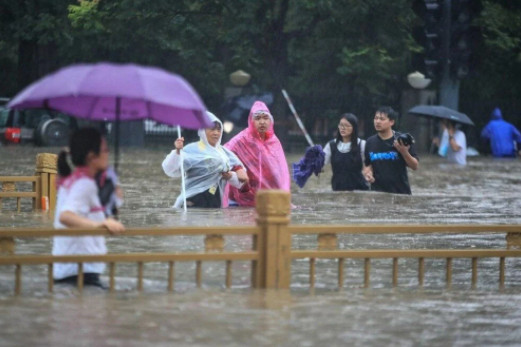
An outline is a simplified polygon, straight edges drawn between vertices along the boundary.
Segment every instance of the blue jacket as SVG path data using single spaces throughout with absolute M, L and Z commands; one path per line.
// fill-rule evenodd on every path
M 496 108 L 492 113 L 492 119 L 483 129 L 481 133 L 482 139 L 490 141 L 493 157 L 516 157 L 516 151 L 514 145 L 514 140 L 521 145 L 521 134 L 518 129 L 511 124 L 503 120 L 501 112 L 499 108 Z

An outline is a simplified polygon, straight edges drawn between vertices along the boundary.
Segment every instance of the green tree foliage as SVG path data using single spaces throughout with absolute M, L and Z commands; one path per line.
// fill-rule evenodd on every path
M 462 106 L 475 116 L 478 121 L 478 127 L 483 125 L 488 121 L 488 117 L 494 106 L 500 106 L 503 110 L 506 118 L 521 127 L 521 119 L 514 114 L 520 115 L 521 109 L 521 68 L 521 0 L 509 1 L 483 1 L 483 9 L 477 23 L 481 29 L 483 36 L 483 41 L 477 52 L 479 63 L 472 78 L 463 81 L 462 96 Z
M 219 15 L 214 10 L 205 7 L 203 2 L 184 1 L 170 1 L 124 0 L 108 2 L 88 1 L 84 0 L 69 8 L 69 17 L 73 30 L 73 34 L 76 39 L 69 55 L 71 61 L 83 61 L 92 62 L 96 61 L 131 62 L 147 65 L 155 65 L 180 74 L 187 78 L 201 93 L 211 100 L 221 93 L 221 86 L 225 77 L 222 63 L 216 58 L 214 34 L 211 23 Z
M 28 83 L 61 66 L 79 62 L 113 61 L 154 65 L 181 74 L 194 85 L 210 108 L 218 112 L 223 100 L 223 90 L 229 85 L 228 74 L 240 68 L 251 73 L 253 90 L 271 91 L 276 98 L 273 107 L 280 120 L 289 111 L 280 93 L 281 88 L 287 89 L 310 128 L 315 118 L 335 117 L 344 112 L 353 112 L 363 118 L 371 117 L 375 107 L 384 103 L 399 108 L 401 92 L 407 85 L 404 77 L 411 71 L 411 54 L 419 49 L 411 38 L 411 29 L 416 19 L 409 0 L 304 0 L 300 1 L 278 0 L 114 0 L 110 1 L 88 0 L 0 0 L 0 65 L 4 77 L 0 83 L 0 94 L 10 96 Z M 483 14 L 478 20 L 484 36 L 483 48 L 479 52 L 480 62 L 473 77 L 462 82 L 462 109 L 483 106 L 482 100 L 502 100 L 512 110 L 519 109 L 518 98 L 520 94 L 520 1 L 483 1 Z
M 4 95 L 11 95 L 23 86 L 60 66 L 60 57 L 57 53 L 59 47 L 64 45 L 71 40 L 67 17 L 67 6 L 73 0 L 28 0 L 18 1 L 0 0 L 0 67 L 3 73 L 0 85 L 0 93 Z
M 409 53 L 410 37 L 409 32 L 413 16 L 408 1 L 369 1 L 341 0 L 329 2 L 327 6 L 322 6 L 321 10 L 327 13 L 326 19 L 321 22 L 313 34 L 304 40 L 294 42 L 291 56 L 294 60 L 294 70 L 293 87 L 302 95 L 313 104 L 306 105 L 306 109 L 312 110 L 314 115 L 332 114 L 336 119 L 340 113 L 350 111 L 362 116 L 372 116 L 375 107 L 381 104 L 389 104 L 397 107 L 405 76 L 409 68 L 406 63 Z

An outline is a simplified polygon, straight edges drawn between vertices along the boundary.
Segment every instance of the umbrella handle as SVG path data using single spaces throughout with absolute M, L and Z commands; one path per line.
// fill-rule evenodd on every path
M 288 94 L 285 90 L 286 89 L 282 89 L 282 93 L 287 102 L 289 107 L 293 114 L 295 118 L 307 141 L 310 146 L 314 146 L 314 144 L 310 136 L 306 130 L 292 103 L 290 98 Z
M 188 211 L 187 210 L 186 196 L 185 187 L 185 181 L 184 168 L 183 151 L 179 151 L 181 159 L 180 163 L 181 179 L 181 193 L 183 197 L 183 202 L 184 212 Z M 181 136 L 181 129 L 179 125 L 177 127 L 178 138 L 182 137 Z

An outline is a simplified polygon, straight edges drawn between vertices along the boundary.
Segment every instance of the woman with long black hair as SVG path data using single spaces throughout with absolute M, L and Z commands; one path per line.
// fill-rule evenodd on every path
M 358 137 L 358 121 L 356 115 L 349 113 L 342 115 L 339 121 L 336 138 L 328 142 L 324 148 L 325 158 L 325 165 L 331 163 L 333 172 L 332 181 L 332 190 L 337 191 L 368 190 L 368 185 L 362 174 L 364 152 L 365 148 L 365 141 Z

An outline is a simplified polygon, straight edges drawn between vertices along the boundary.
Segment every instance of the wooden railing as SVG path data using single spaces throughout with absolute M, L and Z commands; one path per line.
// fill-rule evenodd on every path
M 53 291 L 53 263 L 70 262 L 79 264 L 78 288 L 82 290 L 83 263 L 102 262 L 108 263 L 109 288 L 115 290 L 116 264 L 132 262 L 137 264 L 137 290 L 143 290 L 144 264 L 151 262 L 168 263 L 167 287 L 170 292 L 174 287 L 175 262 L 196 262 L 195 281 L 198 287 L 202 284 L 202 261 L 225 261 L 225 285 L 229 288 L 232 282 L 232 262 L 237 261 L 251 261 L 251 288 L 271 288 L 290 289 L 292 261 L 296 259 L 309 259 L 309 281 L 311 289 L 315 286 L 316 261 L 320 259 L 337 259 L 337 282 L 340 289 L 344 284 L 344 263 L 346 259 L 364 259 L 363 282 L 365 288 L 370 286 L 371 259 L 392 259 L 392 286 L 398 286 L 398 263 L 400 259 L 418 259 L 418 286 L 423 286 L 425 273 L 425 258 L 446 259 L 445 279 L 448 288 L 452 283 L 452 259 L 463 258 L 471 259 L 471 285 L 474 289 L 478 281 L 478 260 L 484 258 L 499 258 L 498 281 L 500 289 L 504 287 L 507 269 L 505 258 L 521 258 L 521 225 L 289 225 L 290 201 L 289 192 L 276 191 L 260 191 L 257 196 L 257 225 L 226 227 L 130 228 L 122 237 L 144 236 L 157 237 L 186 235 L 191 236 L 205 236 L 205 252 L 135 253 L 96 255 L 71 255 L 64 256 L 20 254 L 16 252 L 16 239 L 60 236 L 109 235 L 104 229 L 0 229 L 0 265 L 15 265 L 15 293 L 21 293 L 22 266 L 43 264 L 48 266 L 48 290 Z M 395 234 L 399 233 L 426 234 L 434 233 L 451 234 L 501 233 L 506 235 L 506 249 L 337 249 L 337 234 Z M 252 249 L 230 252 L 224 252 L 224 242 L 227 235 L 249 235 L 253 238 Z M 317 234 L 317 248 L 305 250 L 292 249 L 292 235 Z
M 109 289 L 114 291 L 116 263 L 138 263 L 137 290 L 143 290 L 143 269 L 145 263 L 156 262 L 165 262 L 169 263 L 168 274 L 168 290 L 173 290 L 174 284 L 174 270 L 175 262 L 183 262 L 192 261 L 196 262 L 196 283 L 199 288 L 202 282 L 202 261 L 222 261 L 226 263 L 226 276 L 225 281 L 227 289 L 231 286 L 232 278 L 231 268 L 234 261 L 251 261 L 257 268 L 258 252 L 250 250 L 235 252 L 224 252 L 224 235 L 252 235 L 255 239 L 258 234 L 258 228 L 254 226 L 247 226 L 243 227 L 221 227 L 203 228 L 196 227 L 174 228 L 156 228 L 152 229 L 136 228 L 127 230 L 124 237 L 143 236 L 155 237 L 174 236 L 205 236 L 205 252 L 155 253 L 134 253 L 95 255 L 85 255 L 55 256 L 48 254 L 41 255 L 17 254 L 15 250 L 16 246 L 15 239 L 38 238 L 45 238 L 57 236 L 84 236 L 88 235 L 101 236 L 111 236 L 108 232 L 102 229 L 42 229 L 38 228 L 30 229 L 0 229 L 0 254 L 0 265 L 15 265 L 15 291 L 18 295 L 21 291 L 22 266 L 33 265 L 48 265 L 48 291 L 53 291 L 53 263 L 77 262 L 79 267 L 78 286 L 81 291 L 83 284 L 83 263 L 98 262 L 108 263 L 109 273 Z M 252 270 L 252 281 L 254 285 L 261 281 L 256 270 Z
M 3 199 L 8 198 L 15 198 L 16 200 L 17 211 L 20 212 L 21 210 L 21 198 L 32 198 L 32 208 L 36 209 L 40 208 L 41 198 L 40 176 L 0 176 L 1 187 L 0 196 L 0 211 L 3 207 Z M 31 191 L 19 191 L 17 184 L 21 182 L 27 182 L 32 184 Z
M 0 196 L 0 212 L 2 209 L 3 199 L 10 198 L 16 198 L 17 211 L 21 212 L 21 198 L 32 198 L 32 209 L 35 210 L 43 209 L 52 211 L 53 213 L 56 201 L 56 162 L 57 156 L 54 154 L 42 153 L 37 155 L 36 162 L 35 176 L 0 176 L 1 187 Z M 22 191 L 18 189 L 17 183 L 26 182 L 32 184 L 31 191 Z

